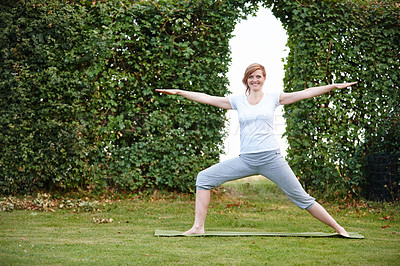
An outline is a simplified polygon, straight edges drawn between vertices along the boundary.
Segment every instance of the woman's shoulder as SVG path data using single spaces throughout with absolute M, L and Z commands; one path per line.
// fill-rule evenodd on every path
M 276 104 L 274 105 L 279 105 L 280 99 L 281 91 L 276 91 L 272 92 L 266 92 L 265 95 L 266 97 L 264 98 L 268 99 L 274 103 Z
M 233 94 L 228 96 L 229 101 L 233 110 L 238 110 L 236 109 L 240 108 L 238 107 L 243 105 L 245 99 L 245 95 L 243 94 Z
M 232 94 L 228 96 L 229 98 L 237 100 L 245 99 L 246 97 L 246 95 L 244 94 Z
M 244 94 L 233 94 L 228 96 L 231 102 L 233 101 L 236 102 L 242 102 L 246 99 L 246 95 Z
M 271 92 L 270 90 L 269 92 L 265 92 L 266 95 L 271 95 L 269 96 L 274 95 L 280 95 L 281 93 L 281 91 L 273 91 Z

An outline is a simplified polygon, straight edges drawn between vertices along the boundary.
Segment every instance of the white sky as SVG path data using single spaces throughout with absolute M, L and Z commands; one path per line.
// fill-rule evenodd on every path
M 235 36 L 230 41 L 232 61 L 229 71 L 227 75 L 230 82 L 229 90 L 234 94 L 244 94 L 245 88 L 241 81 L 246 67 L 252 63 L 260 63 L 266 68 L 267 78 L 264 87 L 264 91 L 283 91 L 284 64 L 281 58 L 286 58 L 287 54 L 286 47 L 287 38 L 286 33 L 278 19 L 274 17 L 270 10 L 261 7 L 256 17 L 250 17 L 246 20 L 241 21 L 236 27 L 233 33 Z M 221 155 L 221 161 L 234 157 L 239 155 L 239 126 L 236 111 L 228 111 L 228 116 L 230 123 L 227 128 L 229 134 L 225 141 L 225 151 L 226 155 Z M 285 156 L 286 144 L 285 139 L 280 142 L 282 154 Z M 278 131 L 282 131 L 282 126 L 276 126 Z M 276 114 L 280 113 L 281 109 L 277 110 Z M 278 132 L 278 136 L 283 132 Z
M 233 33 L 236 36 L 231 39 L 230 43 L 232 54 L 232 63 L 229 70 L 228 75 L 230 82 L 230 90 L 235 94 L 244 92 L 244 86 L 241 82 L 246 67 L 252 63 L 261 63 L 266 69 L 267 75 L 267 79 L 263 90 L 279 91 L 283 90 L 283 80 L 284 74 L 282 58 L 287 57 L 287 52 L 284 51 L 287 40 L 286 33 L 278 19 L 274 17 L 270 10 L 261 7 L 256 17 L 250 17 L 246 20 L 241 21 L 236 27 Z

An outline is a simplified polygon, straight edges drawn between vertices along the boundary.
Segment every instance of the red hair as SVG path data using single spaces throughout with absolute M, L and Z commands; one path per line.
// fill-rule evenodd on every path
M 264 78 L 266 77 L 266 73 L 265 69 L 263 65 L 257 63 L 253 63 L 246 68 L 243 79 L 242 80 L 243 84 L 247 87 L 246 88 L 245 94 L 248 95 L 250 92 L 250 87 L 249 87 L 247 82 L 251 74 L 258 70 L 261 70 L 264 77 Z

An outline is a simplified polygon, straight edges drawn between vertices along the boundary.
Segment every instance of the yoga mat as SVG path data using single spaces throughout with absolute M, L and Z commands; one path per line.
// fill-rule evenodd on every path
M 154 235 L 161 237 L 204 237 L 208 236 L 221 237 L 228 237 L 251 236 L 258 236 L 281 237 L 335 237 L 355 239 L 362 239 L 365 237 L 360 234 L 356 232 L 348 232 L 350 236 L 348 237 L 343 236 L 336 233 L 311 232 L 290 233 L 280 232 L 248 232 L 216 231 L 208 231 L 204 234 L 185 236 L 182 231 L 160 230 L 157 229 Z

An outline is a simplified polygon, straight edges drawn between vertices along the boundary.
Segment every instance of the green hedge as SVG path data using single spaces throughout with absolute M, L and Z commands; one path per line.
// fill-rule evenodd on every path
M 287 158 L 303 184 L 310 190 L 330 197 L 345 194 L 360 195 L 365 184 L 367 156 L 376 153 L 385 154 L 398 153 L 400 149 L 400 105 L 400 45 L 400 7 L 397 1 L 309 1 L 267 1 L 273 4 L 272 12 L 282 21 L 288 35 L 288 46 L 290 50 L 285 66 L 284 86 L 286 91 L 294 91 L 325 84 L 358 81 L 358 85 L 342 91 L 337 90 L 325 95 L 285 107 L 285 116 L 287 123 L 286 134 L 290 147 Z
M 394 1 L 275 0 L 163 1 L 47 1 L 41 0 L 19 1 L 3 0 L 0 5 L 0 45 L 1 49 L 0 90 L 0 148 L 0 194 L 23 194 L 38 190 L 102 189 L 108 187 L 129 191 L 150 188 L 162 188 L 192 191 L 197 172 L 219 160 L 224 132 L 225 112 L 217 108 L 194 103 L 178 97 L 166 97 L 154 92 L 155 88 L 179 88 L 226 96 L 228 82 L 226 75 L 230 61 L 229 41 L 236 22 L 257 11 L 258 2 L 270 8 L 287 30 L 290 53 L 286 60 L 285 91 L 296 91 L 312 86 L 355 80 L 360 83 L 349 90 L 337 91 L 285 107 L 289 146 L 288 159 L 295 172 L 307 189 L 330 196 L 345 194 L 359 195 L 365 179 L 366 156 L 376 153 L 397 153 L 400 149 L 399 102 L 399 5 Z
M 129 191 L 150 188 L 162 188 L 186 191 L 193 190 L 197 172 L 218 161 L 224 134 L 225 112 L 214 107 L 193 103 L 177 97 L 165 97 L 155 92 L 155 88 L 179 88 L 219 95 L 228 94 L 226 73 L 230 62 L 229 39 L 238 20 L 257 10 L 252 7 L 252 1 L 81 1 L 33 1 L 2 1 L 0 5 L 1 89 L 0 143 L 2 150 L 0 157 L 0 194 L 29 193 L 36 190 L 102 189 L 108 187 Z

